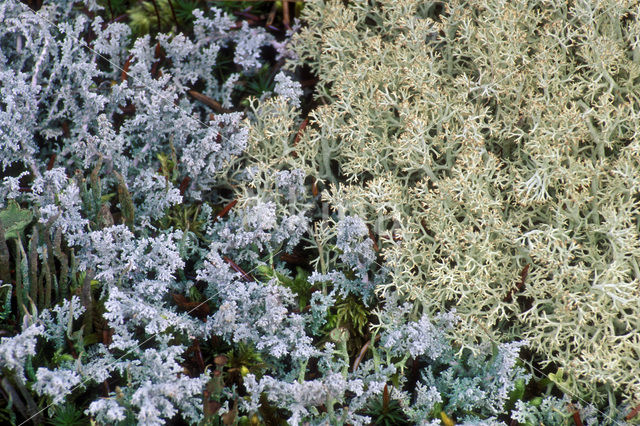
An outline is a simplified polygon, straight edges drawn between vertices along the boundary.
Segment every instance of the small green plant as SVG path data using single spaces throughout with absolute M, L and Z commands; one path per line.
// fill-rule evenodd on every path
M 9 318 L 11 306 L 7 301 L 12 289 L 6 286 L 13 282 L 17 305 L 16 318 L 20 319 L 27 313 L 26 306 L 32 302 L 40 309 L 50 308 L 70 294 L 71 277 L 76 271 L 73 261 L 73 251 L 64 246 L 61 230 L 57 229 L 52 238 L 51 230 L 55 217 L 45 223 L 37 223 L 31 226 L 33 219 L 40 216 L 22 208 L 12 200 L 5 209 L 0 212 L 0 278 L 5 284 L 0 287 L 0 296 L 4 293 L 1 317 Z M 12 271 L 8 267 L 12 248 L 15 267 Z
M 151 0 L 138 3 L 126 11 L 130 18 L 130 26 L 135 36 L 140 36 L 155 31 L 166 31 L 174 29 L 179 31 L 190 24 L 193 19 L 193 10 L 202 6 L 203 2 L 199 0 Z
M 257 268 L 257 272 L 267 279 L 277 278 L 280 285 L 287 287 L 297 296 L 300 311 L 301 310 L 305 309 L 309 303 L 311 297 L 312 291 L 311 285 L 308 281 L 309 273 L 300 267 L 296 267 L 296 274 L 294 278 L 290 278 L 284 274 L 277 271 L 270 266 L 262 265 Z
M 13 409 L 13 401 L 9 400 L 4 408 L 0 408 L 0 421 L 3 424 L 9 424 L 13 426 L 17 425 L 17 419 L 16 414 Z
M 351 295 L 342 301 L 336 304 L 337 324 L 341 327 L 345 327 L 357 335 L 364 336 L 366 331 L 365 327 L 369 322 L 367 309 L 364 305 L 357 297 Z
M 179 229 L 185 232 L 193 232 L 200 240 L 203 236 L 204 221 L 200 216 L 200 205 L 196 204 L 182 204 L 172 206 L 165 217 L 161 221 L 161 226 L 168 228 L 172 227 L 175 229 Z
M 89 423 L 86 417 L 83 413 L 83 411 L 77 408 L 72 404 L 66 404 L 56 408 L 54 416 L 50 419 L 48 423 L 53 426 L 81 426 L 88 425 Z
M 366 415 L 371 416 L 373 425 L 394 426 L 407 425 L 408 421 L 405 415 L 402 407 L 399 401 L 391 399 L 388 385 L 385 385 L 382 397 L 377 399 L 372 400 L 368 408 Z
M 227 354 L 228 361 L 226 365 L 228 368 L 229 379 L 233 380 L 237 380 L 249 373 L 258 374 L 264 369 L 265 365 L 261 355 L 250 345 L 244 343 L 240 343 Z
M 118 178 L 119 174 L 115 173 L 118 180 L 118 184 L 117 189 L 112 192 L 103 193 L 104 188 L 100 177 L 100 173 L 102 169 L 103 161 L 102 157 L 99 157 L 87 180 L 78 170 L 75 177 L 76 183 L 79 188 L 84 210 L 90 222 L 90 228 L 95 230 L 110 226 L 114 224 L 114 219 L 110 210 L 111 203 L 108 201 L 118 195 L 122 211 L 121 217 L 132 221 L 134 208 L 130 199 L 130 195 L 123 180 Z
M 176 0 L 174 4 L 175 13 L 177 18 L 181 25 L 185 25 L 190 24 L 193 20 L 193 11 L 199 7 L 200 7 L 202 2 L 199 0 Z
M 242 106 L 248 106 L 249 102 L 248 97 L 251 96 L 259 97 L 268 92 L 272 92 L 275 86 L 274 79 L 274 75 L 272 67 L 265 65 L 256 73 L 241 84 L 238 85 L 245 99 L 241 103 Z
M 203 238 L 204 219 L 200 216 L 201 208 L 200 204 L 194 203 L 182 204 L 175 204 L 168 208 L 165 216 L 158 221 L 158 225 L 160 229 L 168 229 L 170 228 L 179 229 L 186 233 L 191 232 L 199 239 Z M 175 147 L 170 142 L 170 153 L 158 153 L 156 157 L 160 163 L 159 172 L 165 179 L 167 183 L 166 191 L 170 186 L 177 185 L 180 179 L 178 168 L 178 162 Z M 183 192 L 190 179 L 185 177 L 180 184 L 181 191 Z
M 7 240 L 15 238 L 23 234 L 24 229 L 33 221 L 33 212 L 27 209 L 22 209 L 15 201 L 11 200 L 6 208 L 0 211 L 0 224 L 4 230 L 4 238 Z

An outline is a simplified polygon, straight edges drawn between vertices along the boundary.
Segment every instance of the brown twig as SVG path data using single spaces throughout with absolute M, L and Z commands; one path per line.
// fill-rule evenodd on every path
M 58 156 L 54 153 L 55 154 L 52 154 L 47 165 L 47 171 L 50 171 L 53 167 L 55 164 L 56 156 Z
M 311 309 L 311 305 L 306 305 L 305 307 L 301 309 L 297 308 L 293 308 L 291 311 L 296 314 L 304 313 L 309 311 Z
M 118 16 L 103 24 L 105 28 L 109 25 L 113 23 L 122 21 L 128 18 L 128 16 L 127 14 L 123 14 Z
M 161 31 L 162 33 L 161 22 L 159 11 L 157 4 L 155 0 L 151 0 L 152 4 L 153 4 L 154 8 L 158 23 L 158 30 L 159 34 Z
M 250 24 L 254 25 L 258 23 L 260 21 L 259 17 L 251 13 L 246 9 L 242 11 L 235 11 L 232 13 L 236 16 L 244 18 L 249 21 L 251 21 Z
M 187 93 L 196 100 L 205 104 L 218 113 L 227 113 L 232 112 L 225 108 L 218 102 L 213 99 L 194 90 L 188 90 Z
M 197 363 L 202 372 L 203 371 L 205 370 L 205 365 L 202 353 L 200 347 L 198 339 L 194 339 L 193 346 Z
M 277 10 L 277 6 L 275 2 L 274 3 L 270 12 L 267 19 L 265 26 L 267 27 L 271 27 L 275 19 L 275 17 Z
M 294 146 L 300 141 L 303 132 L 307 126 L 309 122 L 309 118 L 308 117 L 303 120 L 303 121 L 299 127 L 293 142 L 293 146 Z
M 120 109 L 123 114 L 134 114 L 136 111 L 136 107 L 131 102 L 124 106 L 120 106 Z
M 319 79 L 317 78 L 309 78 L 311 79 L 302 80 L 300 83 L 302 87 L 308 87 L 313 86 L 318 83 Z
M 102 330 L 103 344 L 107 346 L 109 346 L 112 342 L 112 330 L 108 328 Z
M 225 256 L 223 259 L 237 272 L 241 274 L 245 280 L 250 281 L 255 281 L 251 276 L 247 274 L 244 270 L 229 258 L 229 257 Z
M 373 244 L 373 248 L 375 252 L 379 252 L 379 248 L 377 244 L 375 236 L 373 233 L 371 229 L 368 229 L 369 233 L 369 236 Z
M 187 176 L 185 176 L 182 181 L 179 187 L 180 195 L 184 195 L 185 192 L 188 187 L 190 182 L 191 182 L 191 178 Z
M 234 199 L 223 208 L 216 216 L 216 218 L 221 218 L 225 216 L 237 203 L 237 199 Z
M 61 125 L 63 133 L 63 136 L 66 138 L 70 137 L 70 131 L 68 122 L 66 120 L 64 121 L 63 121 Z
M 281 253 L 279 258 L 283 261 L 293 265 L 298 265 L 298 266 L 307 264 L 307 260 L 302 256 L 295 253 L 290 254 L 288 253 Z
M 114 17 L 113 9 L 112 7 L 111 0 L 109 0 L 107 1 L 109 10 L 111 17 L 112 20 Z
M 292 145 L 293 147 L 294 145 L 294 148 L 301 138 L 302 134 L 308 123 L 309 119 L 305 117 L 305 119 L 301 124 L 297 132 Z M 292 157 L 297 158 L 298 156 L 297 152 L 293 149 L 291 152 Z
M 131 61 L 133 57 L 133 55 L 130 55 L 125 62 L 122 68 L 121 78 L 121 82 L 123 82 L 127 80 L 128 76 L 128 71 L 130 67 Z
M 210 311 L 210 306 L 206 303 L 202 303 L 193 301 L 189 301 L 186 297 L 180 294 L 174 293 L 172 295 L 173 299 L 180 308 L 188 312 L 189 314 L 199 318 L 205 318 L 209 315 Z
M 283 24 L 286 29 L 291 29 L 290 25 L 289 6 L 289 2 L 288 0 L 284 0 L 282 1 L 283 13 Z
M 625 416 L 625 420 L 629 421 L 630 420 L 640 413 L 640 404 L 637 406 L 626 415 L 628 416 Z
M 575 426 L 583 426 L 583 425 L 578 409 L 577 409 L 572 405 L 574 404 L 569 404 L 568 407 L 571 412 L 572 412 L 572 416 L 575 424 Z
M 171 0 L 168 0 L 168 2 L 172 15 L 173 18 L 176 24 L 176 30 L 179 31 L 180 31 L 180 26 Z
M 162 74 L 161 70 L 159 68 L 161 63 L 164 59 L 165 57 L 162 51 L 162 48 L 159 42 L 158 42 L 155 47 L 154 56 L 157 60 L 152 64 L 151 73 L 151 74 L 154 79 L 158 79 Z
M 352 369 L 352 372 L 355 372 L 371 343 L 371 340 L 368 340 L 364 345 L 361 350 L 358 356 L 354 362 Z M 376 335 L 374 342 L 376 342 L 380 339 L 380 335 Z

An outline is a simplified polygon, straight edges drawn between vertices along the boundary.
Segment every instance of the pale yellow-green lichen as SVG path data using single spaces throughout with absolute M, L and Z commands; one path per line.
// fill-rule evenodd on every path
M 640 352 L 640 234 L 639 230 L 640 186 L 640 20 L 636 1 L 567 2 L 548 0 L 416 1 L 313 1 L 306 2 L 302 17 L 309 24 L 295 38 L 296 53 L 318 74 L 317 100 L 323 104 L 310 113 L 310 122 L 294 148 L 296 118 L 267 123 L 254 127 L 252 151 L 261 161 L 301 168 L 327 184 L 324 200 L 367 219 L 376 232 L 378 245 L 394 279 L 378 289 L 380 293 L 398 292 L 432 313 L 455 307 L 462 318 L 457 338 L 468 346 L 473 340 L 527 338 L 543 363 L 563 367 L 571 378 L 565 384 L 568 393 L 603 403 L 616 392 L 629 403 L 640 394 L 639 356 Z M 526 265 L 531 265 L 523 286 L 514 292 Z M 271 100 L 261 107 L 274 110 L 286 108 Z

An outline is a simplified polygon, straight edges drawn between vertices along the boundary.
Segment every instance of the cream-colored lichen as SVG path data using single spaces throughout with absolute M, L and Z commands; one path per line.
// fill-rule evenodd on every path
M 319 78 L 316 109 L 294 148 L 292 144 L 301 118 L 263 123 L 253 134 L 252 151 L 260 161 L 301 168 L 327 185 L 323 200 L 365 218 L 376 234 L 381 257 L 392 272 L 392 281 L 377 290 L 382 295 L 395 290 L 433 314 L 454 307 L 462 318 L 457 337 L 462 344 L 491 337 L 502 341 L 527 337 L 542 363 L 564 368 L 571 378 L 563 383 L 568 393 L 601 402 L 618 391 L 629 402 L 640 395 L 640 221 L 640 23 L 637 1 L 484 0 L 435 2 L 412 0 L 309 1 L 305 3 L 303 19 L 309 24 L 294 39 L 300 63 L 309 63 Z M 530 266 L 523 286 L 515 291 L 526 264 Z M 286 107 L 269 100 L 262 108 L 282 109 Z

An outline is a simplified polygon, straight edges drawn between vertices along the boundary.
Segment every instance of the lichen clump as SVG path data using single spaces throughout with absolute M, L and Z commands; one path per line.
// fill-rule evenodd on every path
M 0 421 L 66 424 L 89 419 L 99 424 L 280 424 L 442 424 L 481 425 L 558 423 L 581 416 L 586 424 L 621 424 L 638 413 L 640 304 L 640 145 L 639 141 L 640 25 L 636 2 L 483 1 L 307 1 L 291 29 L 278 33 L 246 10 L 232 15 L 203 2 L 151 1 L 129 9 L 127 24 L 113 14 L 126 5 L 93 0 L 46 2 L 37 13 L 15 0 L 0 2 L 0 160 L 0 398 Z
M 307 25 L 294 39 L 300 63 L 309 63 L 319 78 L 318 93 L 323 105 L 312 111 L 307 129 L 297 146 L 293 163 L 331 185 L 325 200 L 365 219 L 375 230 L 391 279 L 375 289 L 381 295 L 396 291 L 433 313 L 455 307 L 462 320 L 458 328 L 458 339 L 468 344 L 476 340 L 527 338 L 540 356 L 541 364 L 565 368 L 570 378 L 561 385 L 568 391 L 600 402 L 620 389 L 628 401 L 640 394 L 640 377 L 637 373 L 640 320 L 640 242 L 638 214 L 640 205 L 640 98 L 640 26 L 636 1 L 571 2 L 532 0 L 500 0 L 432 2 L 403 0 L 395 1 L 310 1 L 303 11 Z

